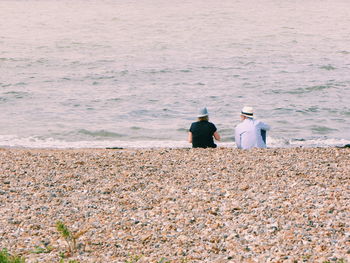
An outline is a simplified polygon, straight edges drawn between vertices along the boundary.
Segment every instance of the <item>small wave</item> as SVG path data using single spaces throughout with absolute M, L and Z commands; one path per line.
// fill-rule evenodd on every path
M 190 84 L 186 82 L 185 82 L 177 82 L 172 85 L 177 86 L 186 86 Z
M 320 69 L 331 70 L 335 70 L 336 68 L 331 65 L 323 65 L 325 66 L 321 66 Z
M 117 133 L 104 130 L 93 131 L 85 130 L 87 129 L 82 129 L 77 132 L 80 134 L 82 134 L 87 135 L 93 137 L 106 137 L 113 138 L 120 137 L 124 137 L 125 135 Z
M 203 66 L 199 68 L 203 69 L 214 69 L 217 67 L 211 66 Z
M 313 126 L 312 125 L 311 130 L 314 132 L 318 134 L 326 134 L 330 133 L 334 131 L 338 131 L 337 129 L 331 128 L 324 126 L 315 126 L 317 125 Z
M 111 99 L 107 99 L 107 101 L 113 101 L 114 102 L 123 100 L 120 98 L 109 98 Z
M 312 139 L 293 139 L 289 141 L 289 145 L 292 147 L 335 147 L 342 146 L 346 145 L 350 143 L 350 140 L 341 139 L 327 138 L 316 138 Z
M 172 71 L 169 69 L 162 69 L 156 70 L 158 69 L 151 69 L 153 70 L 145 71 L 145 73 L 154 74 L 165 73 L 169 73 Z
M 120 71 L 120 75 L 123 76 L 127 75 L 129 72 L 128 70 L 122 70 L 124 71 Z
M 116 61 L 113 59 L 100 59 L 102 60 L 98 60 L 95 62 L 100 63 L 113 63 Z M 103 45 L 102 47 L 104 47 Z
M 342 115 L 346 116 L 350 116 L 350 111 L 345 111 L 341 112 Z
M 17 83 L 16 83 L 12 86 L 24 86 L 29 84 L 24 82 L 19 82 Z
M 35 62 L 39 64 L 45 64 L 49 62 L 49 60 L 44 58 L 39 58 L 41 59 L 37 59 Z
M 181 69 L 183 70 L 179 70 L 179 71 L 184 73 L 188 73 L 192 71 L 191 69 Z
M 116 76 L 106 75 L 90 75 L 92 76 L 88 76 L 87 79 L 90 79 L 98 81 L 99 80 L 105 80 L 114 79 L 115 77 Z
M 281 90 L 283 89 L 269 90 L 263 92 L 266 94 L 272 94 L 270 93 L 277 94 L 303 94 L 320 91 L 333 87 L 330 85 L 315 85 L 317 86 L 312 86 L 304 88 L 298 88 L 290 90 Z
M 1 56 L 0 61 L 11 62 L 27 62 L 31 60 L 27 58 L 6 58 L 2 57 Z
M 312 106 L 314 107 L 310 107 L 305 111 L 310 112 L 314 113 L 312 112 L 318 112 L 319 110 L 320 109 L 316 106 Z
M 329 85 L 317 85 L 315 86 L 308 87 L 306 88 L 300 89 L 301 92 L 299 93 L 309 93 L 315 91 L 319 91 L 332 87 Z
M 268 137 L 267 139 L 267 143 L 269 148 L 281 148 L 302 147 L 310 148 L 315 147 L 337 147 L 346 145 L 350 143 L 350 140 L 333 138 L 292 138 L 294 139 L 278 138 Z
M 3 93 L 3 98 L 6 100 L 17 99 L 21 99 L 27 97 L 28 97 L 29 93 L 25 92 L 11 91 Z
M 281 107 L 273 109 L 273 111 L 281 112 L 286 113 L 295 111 L 293 110 L 295 109 L 287 108 L 282 108 Z

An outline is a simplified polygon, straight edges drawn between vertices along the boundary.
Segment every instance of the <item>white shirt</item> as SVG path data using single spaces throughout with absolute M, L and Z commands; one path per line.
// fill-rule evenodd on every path
M 266 145 L 261 135 L 261 130 L 269 130 L 270 128 L 267 124 L 251 118 L 247 118 L 239 124 L 237 126 L 235 130 L 235 139 L 237 146 L 237 148 L 242 149 L 250 149 L 255 147 L 260 148 L 266 148 Z

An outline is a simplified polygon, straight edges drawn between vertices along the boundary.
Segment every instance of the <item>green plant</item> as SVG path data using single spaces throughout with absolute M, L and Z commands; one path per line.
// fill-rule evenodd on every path
M 156 263 L 170 263 L 170 261 L 167 261 L 166 258 L 162 258 Z
M 341 259 L 336 259 L 338 260 L 332 262 L 336 263 L 346 263 L 346 262 L 343 258 L 339 258 Z M 332 261 L 325 261 L 322 263 L 329 263 Z
M 56 224 L 56 228 L 57 230 L 65 240 L 68 246 L 68 252 L 71 253 L 77 250 L 77 239 L 88 231 L 88 229 L 82 230 L 83 231 L 78 231 L 74 233 L 71 231 L 69 229 L 63 222 L 59 221 L 57 221 Z
M 59 252 L 60 262 L 60 263 L 64 263 L 64 258 L 66 257 L 65 253 L 61 252 Z
M 41 247 L 39 246 L 35 246 L 35 249 L 30 253 L 37 254 L 45 253 L 49 253 L 54 249 L 50 246 Z
M 308 255 L 303 255 L 302 258 L 305 262 L 306 261 L 310 259 L 311 257 L 311 255 L 307 254 Z
M 23 258 L 18 256 L 10 255 L 6 249 L 2 249 L 0 252 L 0 263 L 25 263 L 25 259 Z
M 79 263 L 79 261 L 75 260 L 69 260 L 68 263 Z M 59 262 L 60 263 L 65 263 L 64 259 L 62 257 Z
M 130 259 L 124 262 L 127 263 L 134 263 L 138 262 L 141 258 L 143 256 L 137 255 L 132 255 L 128 258 Z

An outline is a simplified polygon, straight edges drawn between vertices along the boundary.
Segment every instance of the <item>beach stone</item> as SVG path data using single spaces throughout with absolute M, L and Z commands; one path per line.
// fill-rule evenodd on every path
M 77 259 L 81 262 L 126 262 L 132 256 L 141 256 L 140 262 L 158 262 L 163 258 L 172 262 L 250 262 L 317 262 L 349 260 L 350 228 L 349 222 L 350 148 L 270 149 L 257 149 L 246 151 L 224 148 L 211 149 L 138 149 L 107 150 L 99 149 L 59 150 L 8 149 L 0 150 L 0 182 L 7 182 L 0 184 L 0 246 L 26 257 L 28 262 L 59 262 L 59 252 L 66 253 L 68 245 L 56 229 L 56 221 L 61 221 L 75 234 L 82 232 L 77 241 L 77 251 L 71 254 L 69 260 Z M 52 247 L 47 253 L 32 254 L 34 247 Z

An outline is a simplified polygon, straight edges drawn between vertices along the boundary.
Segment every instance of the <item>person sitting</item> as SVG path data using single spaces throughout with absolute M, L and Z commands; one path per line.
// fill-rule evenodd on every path
M 188 134 L 188 141 L 193 144 L 192 145 L 193 148 L 216 148 L 217 146 L 214 142 L 213 138 L 214 138 L 219 141 L 220 141 L 220 136 L 218 132 L 217 133 L 217 129 L 213 123 L 209 122 L 209 115 L 207 109 L 208 108 L 202 108 L 197 116 L 198 118 L 197 122 L 192 123 Z
M 253 118 L 253 107 L 244 107 L 241 112 L 241 123 L 236 126 L 235 133 L 235 139 L 237 148 L 241 149 L 262 148 L 266 148 L 266 131 L 270 129 L 269 125 L 266 124 Z

